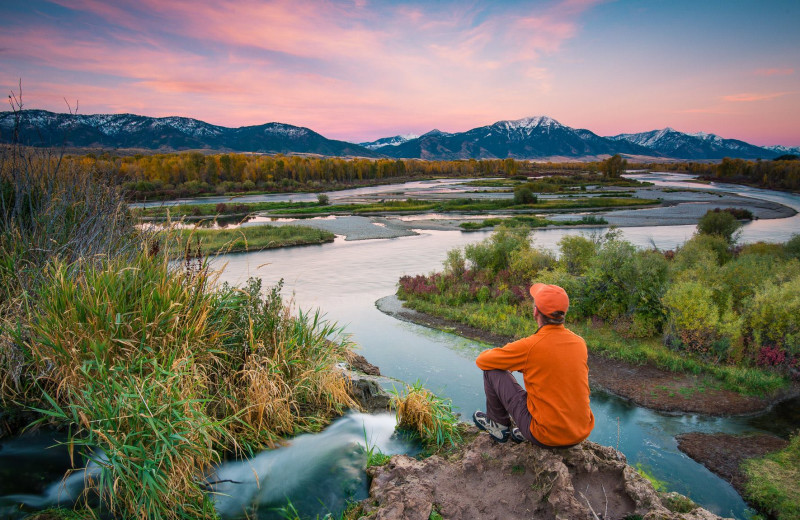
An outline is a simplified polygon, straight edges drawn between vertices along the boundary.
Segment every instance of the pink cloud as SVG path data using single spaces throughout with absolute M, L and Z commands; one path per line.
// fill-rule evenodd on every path
M 795 71 L 793 68 L 766 68 L 764 69 L 758 69 L 754 71 L 754 74 L 762 76 L 786 76 L 793 75 Z
M 789 92 L 779 92 L 777 93 L 768 93 L 764 94 L 756 93 L 744 93 L 722 96 L 723 101 L 736 102 L 750 102 L 770 100 L 789 94 Z

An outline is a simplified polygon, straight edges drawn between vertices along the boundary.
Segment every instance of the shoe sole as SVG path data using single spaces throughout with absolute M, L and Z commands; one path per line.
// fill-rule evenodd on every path
M 479 423 L 474 414 L 473 415 L 473 421 L 476 426 L 481 430 L 487 432 L 492 440 L 498 443 L 506 443 L 509 437 L 505 436 L 501 439 L 499 439 L 486 429 L 483 425 Z

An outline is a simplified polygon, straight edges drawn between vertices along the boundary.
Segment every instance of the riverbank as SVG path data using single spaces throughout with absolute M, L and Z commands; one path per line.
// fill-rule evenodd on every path
M 198 256 L 203 257 L 231 253 L 259 251 L 267 249 L 296 246 L 317 245 L 334 241 L 335 237 L 333 233 L 322 230 L 300 226 L 274 226 L 264 225 L 229 229 L 178 229 L 174 231 L 176 238 L 167 242 L 170 257 L 184 257 L 188 251 L 189 256 Z
M 742 497 L 746 496 L 745 486 L 747 479 L 741 467 L 743 462 L 749 459 L 760 458 L 770 453 L 784 449 L 790 444 L 787 440 L 768 434 L 740 435 L 734 435 L 719 433 L 710 434 L 697 432 L 679 434 L 676 438 L 678 442 L 678 448 L 694 460 L 702 464 L 711 471 L 731 484 Z
M 800 437 L 796 436 L 788 441 L 766 434 L 742 435 L 687 433 L 677 436 L 679 449 L 731 484 L 744 498 L 771 518 L 787 520 L 800 518 L 800 488 L 797 483 L 800 476 Z
M 778 402 L 800 395 L 800 385 L 796 382 L 788 389 L 767 397 L 750 396 L 717 387 L 710 378 L 691 374 L 670 372 L 648 365 L 635 365 L 589 353 L 589 372 L 590 384 L 596 389 L 603 389 L 643 407 L 665 412 L 684 413 L 698 413 L 714 416 L 745 415 L 762 412 Z M 403 307 L 396 294 L 377 300 L 376 306 L 383 312 L 398 319 L 449 332 L 496 347 L 504 345 L 515 338 L 489 332 L 457 322 Z

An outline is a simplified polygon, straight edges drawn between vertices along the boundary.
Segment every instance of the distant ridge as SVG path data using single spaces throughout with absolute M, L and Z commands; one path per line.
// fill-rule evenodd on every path
M 613 141 L 599 136 L 588 130 L 570 128 L 545 115 L 514 120 L 506 120 L 460 133 L 449 134 L 435 130 L 391 148 L 383 147 L 374 149 L 392 157 L 415 157 L 425 159 L 474 159 L 493 158 L 540 159 L 554 156 L 575 157 L 621 154 L 653 155 L 652 150 L 632 143 Z
M 686 134 L 668 127 L 664 129 L 634 134 L 625 134 L 609 137 L 609 139 L 634 143 L 654 150 L 667 157 L 692 160 L 703 159 L 721 159 L 725 157 L 733 157 L 750 159 L 765 158 L 771 158 L 778 155 L 774 150 L 753 145 L 739 140 L 722 138 L 714 134 L 702 133 Z
M 195 119 L 180 117 L 155 118 L 130 114 L 82 115 L 61 114 L 40 110 L 26 110 L 21 113 L 20 139 L 23 143 L 35 146 L 65 145 L 82 148 L 124 148 L 160 151 L 204 150 L 265 153 L 298 153 L 338 156 L 409 158 L 433 160 L 484 159 L 546 159 L 554 157 L 584 159 L 619 154 L 657 159 L 698 160 L 718 160 L 724 157 L 752 159 L 771 159 L 784 154 L 799 153 L 799 149 L 779 146 L 765 148 L 737 140 L 704 133 L 686 134 L 670 128 L 604 137 L 585 129 L 570 128 L 547 116 L 528 117 L 516 120 L 505 120 L 459 133 L 448 133 L 435 129 L 420 136 L 400 135 L 358 144 L 328 139 L 310 129 L 277 122 L 234 128 L 212 125 Z M 12 139 L 15 116 L 13 112 L 0 112 L 0 143 Z
M 235 128 L 230 128 L 209 124 L 195 119 L 180 117 L 155 118 L 130 114 L 100 115 L 76 115 L 55 113 L 41 110 L 26 110 L 21 113 L 20 141 L 35 146 L 50 146 L 63 144 L 74 147 L 126 148 L 171 151 L 202 149 L 225 151 L 275 153 L 305 153 L 332 156 L 352 156 L 375 157 L 379 154 L 353 143 L 328 139 L 310 129 L 281 123 L 273 123 Z M 10 142 L 14 123 L 14 112 L 1 112 L 0 117 L 0 142 Z

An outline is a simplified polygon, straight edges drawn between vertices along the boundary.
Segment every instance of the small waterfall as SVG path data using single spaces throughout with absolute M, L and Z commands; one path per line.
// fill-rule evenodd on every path
M 367 457 L 366 448 L 373 448 L 385 454 L 407 453 L 415 447 L 394 435 L 396 420 L 391 414 L 372 415 L 350 414 L 338 420 L 323 432 L 316 434 L 304 434 L 292 439 L 288 445 L 279 449 L 262 452 L 250 460 L 222 463 L 207 479 L 211 484 L 217 511 L 223 519 L 244 518 L 280 518 L 273 509 L 290 502 L 301 515 L 315 516 L 342 511 L 348 499 L 361 500 L 369 494 L 364 469 Z
M 265 451 L 248 460 L 224 462 L 207 475 L 206 480 L 219 514 L 223 519 L 252 518 L 266 519 L 282 518 L 275 510 L 290 502 L 303 517 L 324 516 L 327 512 L 337 513 L 345 508 L 349 499 L 360 500 L 369 495 L 365 470 L 368 448 L 385 454 L 412 453 L 419 450 L 415 444 L 395 435 L 396 420 L 393 414 L 373 415 L 354 413 L 340 418 L 320 433 L 298 435 L 281 448 Z M 46 460 L 59 457 L 62 463 L 59 470 L 50 473 L 56 480 L 44 488 L 41 493 L 24 492 L 12 492 L 0 497 L 0 518 L 23 518 L 28 512 L 55 506 L 70 507 L 77 501 L 84 489 L 85 479 L 98 473 L 99 467 L 93 462 L 63 478 L 55 477 L 64 473 L 68 459 L 63 460 L 63 447 L 52 447 L 55 441 L 20 438 L 4 444 L 0 453 L 0 464 L 9 469 L 18 460 L 26 460 L 31 470 L 40 469 Z

